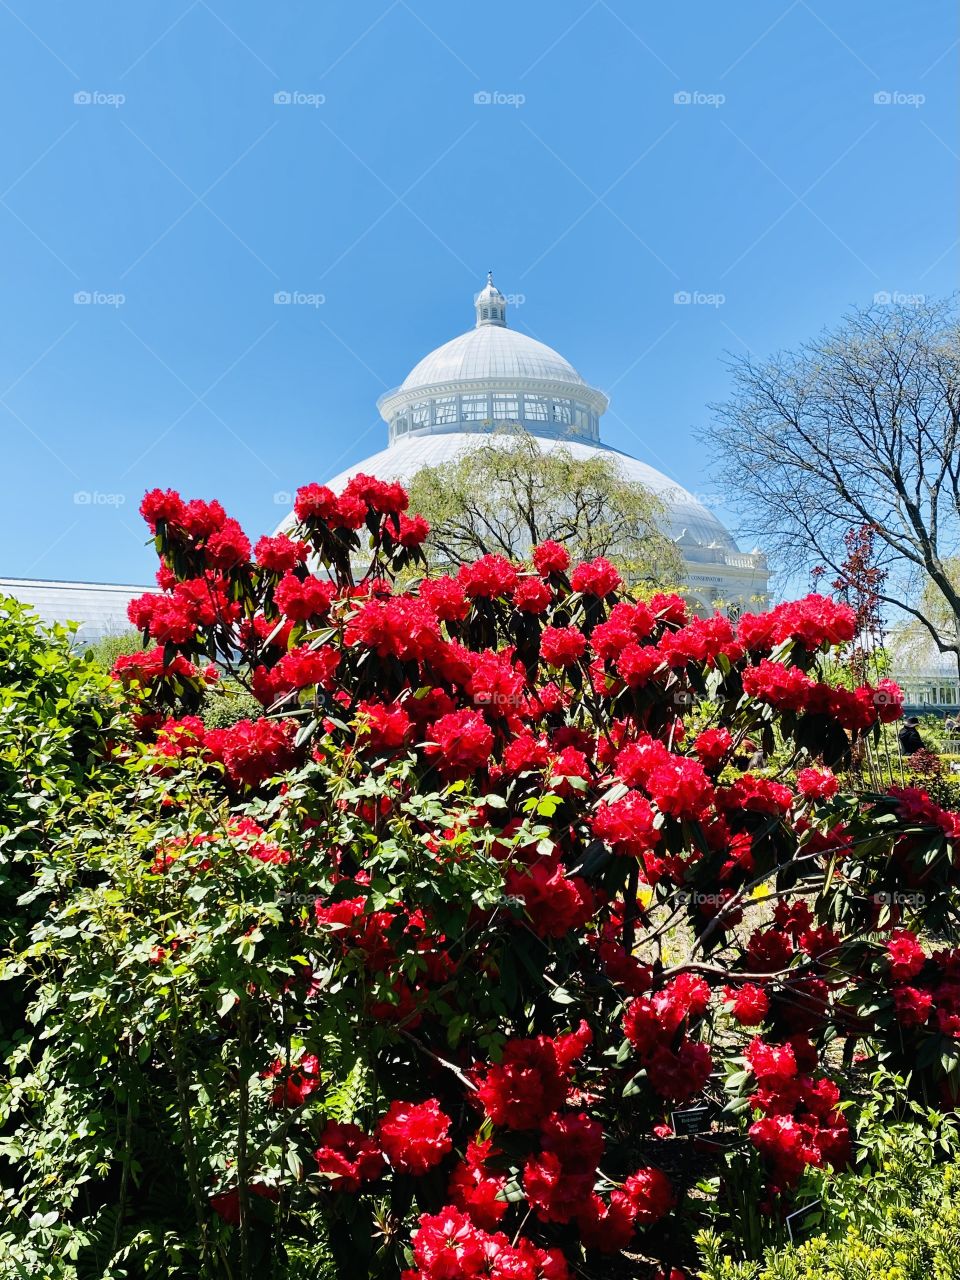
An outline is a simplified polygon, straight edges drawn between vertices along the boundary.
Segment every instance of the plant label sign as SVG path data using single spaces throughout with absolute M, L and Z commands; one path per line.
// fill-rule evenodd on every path
M 711 1107 L 705 1103 L 695 1107 L 674 1111 L 671 1115 L 671 1123 L 675 1134 L 681 1136 L 699 1133 L 709 1130 L 711 1122 Z
M 822 1201 L 817 1199 L 788 1215 L 785 1220 L 790 1241 L 794 1243 L 821 1221 L 822 1217 Z

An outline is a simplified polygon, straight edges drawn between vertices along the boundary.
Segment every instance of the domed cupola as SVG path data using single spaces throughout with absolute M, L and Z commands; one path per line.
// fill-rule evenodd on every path
M 388 446 L 327 481 L 337 493 L 359 472 L 407 485 L 423 467 L 435 467 L 461 458 L 495 432 L 520 428 L 535 439 L 545 453 L 560 447 L 576 460 L 609 459 L 624 479 L 647 487 L 662 501 L 664 530 L 676 541 L 685 562 L 689 589 L 707 611 L 718 597 L 738 600 L 748 607 L 756 595 L 766 595 L 769 572 L 762 555 L 741 553 L 728 529 L 695 496 L 649 465 L 602 443 L 599 422 L 608 405 L 607 395 L 589 384 L 560 353 L 517 328 L 507 327 L 507 301 L 489 274 L 483 288 L 474 295 L 475 325 L 427 354 L 410 371 L 400 385 L 382 395 L 377 406 L 389 430 Z
M 547 345 L 506 325 L 507 300 L 488 275 L 485 285 L 474 297 L 475 323 L 472 328 L 429 353 L 410 372 L 400 386 L 382 396 L 377 405 L 389 428 L 391 444 L 410 437 L 452 433 L 486 434 L 504 425 L 518 425 L 534 435 L 552 438 L 598 440 L 600 417 L 607 407 L 607 398 L 600 390 L 590 387 L 568 361 Z
M 488 271 L 487 280 L 483 289 L 475 297 L 476 321 L 476 327 L 487 325 L 506 326 L 506 299 L 493 282 L 492 273 Z

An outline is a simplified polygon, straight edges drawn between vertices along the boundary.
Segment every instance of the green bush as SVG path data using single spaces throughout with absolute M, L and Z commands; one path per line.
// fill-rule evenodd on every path
M 40 917 L 54 880 L 55 851 L 73 805 L 81 797 L 95 791 L 119 771 L 111 749 L 124 735 L 116 687 L 94 662 L 75 653 L 72 630 L 62 627 L 43 628 L 29 608 L 12 598 L 0 597 L 0 900 L 0 955 L 23 945 L 33 923 Z M 6 982 L 0 990 L 0 1043 L 9 1042 L 21 1019 L 26 998 L 19 983 Z
M 729 1255 L 732 1232 L 704 1231 L 696 1237 L 700 1250 L 700 1280 L 955 1280 L 960 1274 L 960 1148 L 955 1117 L 903 1102 L 908 1082 L 893 1076 L 876 1076 L 872 1082 L 873 1096 L 864 1106 L 858 1130 L 858 1168 L 846 1174 L 811 1176 L 808 1188 L 809 1199 L 820 1201 L 820 1235 L 765 1252 L 762 1261 L 738 1261 Z

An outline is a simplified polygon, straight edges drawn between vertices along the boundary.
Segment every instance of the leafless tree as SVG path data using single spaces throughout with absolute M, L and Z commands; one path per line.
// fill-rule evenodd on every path
M 791 351 L 760 361 L 745 356 L 731 361 L 734 385 L 730 400 L 712 407 L 713 422 L 701 435 L 717 455 L 720 480 L 741 508 L 744 528 L 761 538 L 774 563 L 793 574 L 820 564 L 839 573 L 844 555 L 844 536 L 852 527 L 872 526 L 886 576 L 881 600 L 915 620 L 943 653 L 952 652 L 960 665 L 960 590 L 956 570 L 960 539 L 960 336 L 956 299 L 908 304 L 879 304 L 849 314 L 837 328 Z

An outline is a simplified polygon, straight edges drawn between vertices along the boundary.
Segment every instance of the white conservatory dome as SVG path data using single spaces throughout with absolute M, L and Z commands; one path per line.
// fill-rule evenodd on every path
M 522 333 L 503 326 L 488 323 L 482 324 L 437 348 L 417 364 L 401 385 L 400 391 L 420 389 L 444 382 L 493 377 L 509 379 L 528 378 L 558 382 L 586 389 L 586 384 L 574 368 L 552 348 Z
M 684 560 L 689 594 L 707 609 L 718 599 L 742 609 L 766 600 L 768 572 L 765 557 L 758 551 L 743 554 L 722 522 L 690 492 L 650 466 L 600 441 L 599 420 L 609 404 L 605 393 L 589 385 L 566 359 L 547 345 L 507 327 L 507 301 L 489 275 L 485 286 L 475 298 L 475 327 L 432 351 L 411 370 L 400 386 L 379 398 L 378 409 L 388 428 L 388 446 L 329 479 L 328 486 L 339 492 L 357 472 L 407 484 L 420 469 L 453 460 L 501 427 L 520 427 L 536 437 L 543 450 L 563 446 L 578 459 L 601 453 L 615 460 L 624 479 L 642 483 L 664 502 L 666 531 L 673 537 Z

